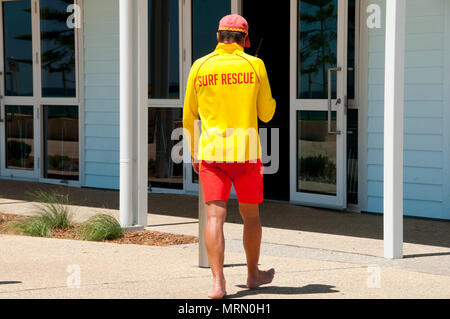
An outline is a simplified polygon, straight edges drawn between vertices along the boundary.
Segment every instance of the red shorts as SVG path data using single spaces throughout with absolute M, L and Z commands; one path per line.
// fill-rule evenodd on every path
M 204 195 L 205 203 L 213 201 L 223 201 L 227 202 L 230 194 L 232 184 L 233 184 L 237 195 L 237 198 L 240 203 L 253 204 L 259 204 L 263 202 L 263 163 L 258 159 L 257 163 L 241 162 L 209 163 L 204 161 L 200 163 L 199 171 Z

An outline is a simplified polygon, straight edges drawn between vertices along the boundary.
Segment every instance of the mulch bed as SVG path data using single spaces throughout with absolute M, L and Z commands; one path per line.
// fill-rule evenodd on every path
M 188 244 L 197 243 L 199 238 L 192 236 L 178 235 L 147 230 L 139 230 L 141 231 L 127 232 L 123 238 L 112 240 L 104 240 L 104 242 L 123 244 L 131 244 L 157 246 L 167 246 Z M 20 215 L 2 214 L 0 212 L 0 234 L 13 234 L 9 226 L 15 222 L 26 217 Z M 76 226 L 73 226 L 67 229 L 61 229 L 53 230 L 49 238 L 65 239 L 80 240 L 76 232 Z

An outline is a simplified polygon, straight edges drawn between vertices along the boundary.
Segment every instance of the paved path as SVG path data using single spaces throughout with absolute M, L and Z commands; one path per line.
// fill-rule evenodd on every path
M 231 200 L 229 216 L 225 225 L 226 245 L 225 273 L 227 277 L 227 290 L 230 298 L 450 298 L 450 222 L 405 218 L 405 229 L 404 260 L 387 260 L 383 258 L 383 242 L 379 234 L 381 216 L 343 213 L 319 210 L 277 203 L 265 203 L 262 208 L 263 230 L 263 240 L 260 263 L 262 268 L 275 267 L 277 272 L 273 284 L 254 290 L 248 290 L 243 285 L 246 279 L 245 257 L 242 246 L 242 229 L 235 203 Z M 198 268 L 198 244 L 182 246 L 156 247 L 0 235 L 0 298 L 205 298 L 210 287 L 210 270 Z M 149 195 L 148 229 L 181 234 L 198 235 L 198 226 L 195 208 L 196 198 L 182 195 Z M 78 206 L 71 206 L 71 210 L 76 221 L 82 221 L 96 213 L 103 212 L 118 217 L 118 212 L 112 199 L 117 193 L 98 190 L 73 189 Z M 6 191 L 0 201 L 0 213 L 33 214 L 35 204 L 25 201 L 20 196 L 12 197 Z M 76 277 L 67 271 L 72 266 L 72 270 L 80 270 L 80 288 L 68 288 L 67 281 Z M 93 198 L 104 200 L 111 205 L 93 204 Z M 27 187 L 29 183 L 21 184 L 16 182 L 8 188 Z M 0 192 L 7 187 L 0 181 Z M 282 216 L 290 219 L 283 222 Z
M 210 287 L 210 270 L 197 267 L 197 245 L 178 247 L 155 247 L 88 242 L 15 236 L 0 236 L 0 254 L 1 258 L 0 283 L 0 298 L 184 298 L 204 298 Z M 256 290 L 248 290 L 243 285 L 246 279 L 245 258 L 242 253 L 227 252 L 225 273 L 227 278 L 227 289 L 230 298 L 450 298 L 450 276 L 436 275 L 408 270 L 403 268 L 384 266 L 378 268 L 369 268 L 364 264 L 355 262 L 327 261 L 317 258 L 293 256 L 293 257 L 270 256 L 264 253 L 261 259 L 261 267 L 275 266 L 277 271 L 276 277 L 272 284 Z M 80 288 L 68 288 L 67 283 L 77 283 L 67 270 L 80 270 Z M 378 273 L 380 280 L 376 282 Z

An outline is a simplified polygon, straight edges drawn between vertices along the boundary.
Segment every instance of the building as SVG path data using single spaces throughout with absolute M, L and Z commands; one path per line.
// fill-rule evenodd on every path
M 148 145 L 139 158 L 145 162 L 149 192 L 198 193 L 198 179 L 189 164 L 171 160 L 176 153 L 182 159 L 182 137 L 172 133 L 181 126 L 183 97 L 191 62 L 215 49 L 218 20 L 228 13 L 240 13 L 249 21 L 252 47 L 246 52 L 259 55 L 265 62 L 278 108 L 274 120 L 264 127 L 267 150 L 266 165 L 277 173 L 265 176 L 265 198 L 313 206 L 376 213 L 383 212 L 383 158 L 386 0 L 331 0 L 327 1 L 283 0 L 254 11 L 255 0 L 148 0 L 145 12 L 138 12 L 148 30 L 146 57 L 139 56 L 148 70 L 148 80 L 144 76 L 146 107 L 131 121 L 141 144 Z M 1 114 L 0 133 L 1 159 L 0 174 L 2 178 L 22 179 L 84 187 L 120 189 L 120 97 L 119 0 L 0 0 L 0 73 Z M 404 215 L 450 220 L 450 0 L 407 0 L 406 5 L 406 38 L 404 124 Z M 328 112 L 330 94 L 332 110 Z

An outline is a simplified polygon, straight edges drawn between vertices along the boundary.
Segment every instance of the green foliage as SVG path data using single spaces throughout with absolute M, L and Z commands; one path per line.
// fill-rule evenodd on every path
M 100 214 L 91 217 L 86 221 L 80 225 L 79 232 L 80 238 L 83 240 L 92 241 L 111 240 L 124 237 L 124 232 L 117 220 L 112 216 L 105 214 Z
M 19 221 L 13 224 L 13 228 L 15 231 L 25 235 L 37 237 L 47 237 L 50 232 L 50 228 L 46 221 L 39 217 L 32 217 Z
M 40 218 L 43 222 L 47 224 L 50 229 L 65 229 L 70 227 L 71 223 L 71 218 L 69 210 L 67 206 L 69 204 L 68 195 L 61 195 L 43 191 L 39 190 L 27 194 L 32 200 L 38 202 L 37 208 L 37 212 Z
M 300 160 L 301 175 L 304 180 L 324 180 L 334 183 L 336 180 L 336 173 L 335 175 L 336 166 L 334 162 L 330 161 L 328 157 L 321 154 L 315 156 L 302 157 Z

